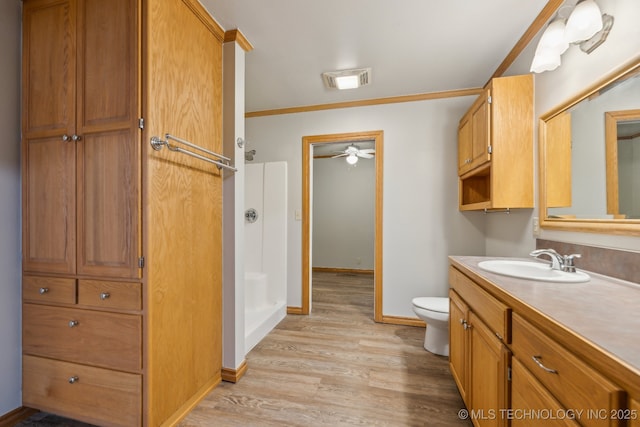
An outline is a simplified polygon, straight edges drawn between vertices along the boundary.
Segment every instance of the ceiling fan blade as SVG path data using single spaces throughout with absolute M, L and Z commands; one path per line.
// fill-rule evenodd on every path
M 336 154 L 338 155 L 331 156 L 331 158 L 336 158 L 345 156 L 349 155 L 346 153 L 342 153 L 340 154 Z
M 373 154 L 375 153 L 375 149 L 360 149 L 362 150 L 358 150 L 362 153 L 369 154 Z
M 357 156 L 362 158 L 369 159 L 373 158 L 374 156 L 373 154 L 365 153 L 364 154 L 361 150 L 358 154 L 357 152 Z

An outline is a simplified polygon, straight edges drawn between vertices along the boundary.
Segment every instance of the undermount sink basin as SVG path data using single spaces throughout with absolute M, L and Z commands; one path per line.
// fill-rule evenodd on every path
M 538 262 L 501 259 L 499 260 L 492 260 L 482 261 L 477 265 L 483 270 L 507 276 L 537 281 L 570 283 L 585 282 L 590 280 L 589 275 L 580 271 L 573 273 L 552 269 L 550 265 Z

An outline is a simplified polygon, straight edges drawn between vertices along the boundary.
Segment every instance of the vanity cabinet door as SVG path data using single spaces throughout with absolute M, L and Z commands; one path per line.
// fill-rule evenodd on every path
M 468 388 L 468 359 L 467 355 L 468 339 L 467 329 L 468 307 L 456 293 L 452 289 L 450 292 L 450 322 L 449 333 L 450 351 L 449 362 L 450 370 L 465 404 L 469 405 L 467 390 Z
M 476 426 L 507 426 L 507 418 L 503 416 L 504 412 L 508 407 L 508 398 L 507 369 L 509 365 L 510 353 L 500 340 L 474 313 L 470 311 L 467 326 L 470 336 L 469 350 L 470 362 L 469 382 L 470 408 L 474 414 L 473 421 Z

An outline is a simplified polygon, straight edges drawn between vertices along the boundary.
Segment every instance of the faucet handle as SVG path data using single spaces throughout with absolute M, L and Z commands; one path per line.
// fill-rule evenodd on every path
M 575 274 L 576 270 L 574 262 L 574 259 L 579 258 L 581 258 L 581 254 L 569 254 L 571 255 L 566 255 L 563 257 L 564 261 L 563 266 L 564 266 L 563 270 L 567 272 L 571 272 Z

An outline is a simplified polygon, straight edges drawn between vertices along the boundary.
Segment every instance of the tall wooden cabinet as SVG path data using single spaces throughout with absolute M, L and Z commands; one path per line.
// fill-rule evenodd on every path
M 221 171 L 176 153 L 156 152 L 149 147 L 150 136 L 171 132 L 213 151 L 221 152 L 221 73 L 223 32 L 196 0 L 23 0 L 23 112 L 22 116 L 23 202 L 23 405 L 100 425 L 153 426 L 176 421 L 221 380 Z M 177 26 L 180 30 L 169 35 L 155 29 Z
M 460 120 L 458 134 L 459 210 L 469 210 L 519 208 L 533 208 L 533 79 L 531 74 L 492 79 L 467 112 Z

